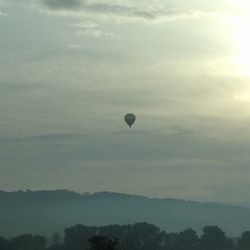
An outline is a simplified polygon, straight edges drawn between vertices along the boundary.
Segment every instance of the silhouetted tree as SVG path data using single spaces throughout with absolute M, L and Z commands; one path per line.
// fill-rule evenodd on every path
M 64 244 L 60 244 L 58 245 L 54 245 L 47 248 L 47 250 L 65 250 Z
M 75 225 L 75 226 L 68 228 L 64 230 L 65 235 L 64 238 L 64 244 L 66 249 L 69 250 L 85 250 L 89 249 L 89 243 L 88 239 L 97 233 L 97 228 L 95 227 L 89 227 L 81 225 Z
M 215 226 L 208 226 L 203 228 L 203 234 L 201 237 L 201 249 L 208 250 L 227 250 L 233 247 L 233 245 L 232 241 L 226 238 L 225 234 L 219 227 Z
M 113 240 L 105 236 L 94 236 L 89 239 L 90 245 L 90 250 L 115 250 L 119 243 L 119 241 L 120 240 L 116 239 Z
M 178 238 L 179 234 L 177 233 L 170 233 L 162 232 L 161 236 L 162 242 L 162 246 L 163 244 L 164 249 L 169 250 L 176 250 L 177 242 L 178 242 Z
M 145 223 L 137 223 L 133 225 L 124 225 L 122 226 L 116 225 L 97 227 L 89 227 L 81 225 L 76 225 L 72 227 L 65 229 L 65 234 L 64 241 L 60 240 L 60 236 L 56 233 L 52 236 L 50 243 L 51 243 L 46 249 L 46 239 L 42 236 L 35 236 L 28 234 L 21 235 L 12 239 L 7 240 L 7 239 L 0 237 L 0 250 L 250 250 L 250 231 L 247 231 L 241 234 L 239 238 L 233 240 L 227 237 L 223 231 L 218 226 L 208 226 L 203 229 L 203 233 L 200 238 L 198 236 L 196 232 L 190 228 L 178 233 L 167 233 L 161 230 L 157 227 L 151 224 Z
M 250 231 L 245 231 L 247 232 L 242 233 L 240 238 L 238 240 L 238 245 L 240 249 L 244 249 L 245 250 L 250 249 Z
M 8 250 L 9 246 L 8 248 L 8 240 L 4 239 L 5 238 L 0 237 L 0 250 Z
M 135 244 L 137 247 L 131 249 L 136 249 L 147 250 L 156 249 L 160 248 L 161 241 L 161 237 L 160 230 L 159 228 L 152 224 L 144 223 L 137 223 L 132 226 L 132 228 L 131 235 Z
M 52 246 L 56 246 L 60 244 L 61 240 L 60 235 L 58 233 L 54 233 L 51 237 L 51 244 Z
M 177 242 L 176 246 L 178 250 L 194 250 L 199 249 L 199 247 L 200 241 L 198 236 L 196 232 L 193 230 L 189 228 L 179 233 L 177 237 Z
M 63 246 L 62 241 L 60 235 L 58 233 L 54 233 L 51 237 L 50 242 L 50 246 L 46 249 L 51 250 L 63 250 L 64 248 L 64 244 Z
M 10 240 L 10 249 L 13 250 L 44 250 L 46 246 L 46 241 L 45 237 L 41 236 L 35 236 L 27 234 L 23 235 L 21 235 Z

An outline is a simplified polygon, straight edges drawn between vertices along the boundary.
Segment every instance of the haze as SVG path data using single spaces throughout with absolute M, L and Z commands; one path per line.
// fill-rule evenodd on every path
M 174 0 L 170 1 L 150 0 L 124 1 L 104 0 L 0 0 L 0 190 L 33 189 L 68 189 L 80 192 L 112 191 L 151 196 L 207 201 L 217 201 L 238 202 L 249 201 L 250 175 L 250 60 L 250 32 L 249 28 L 250 8 L 248 1 L 232 0 Z M 138 119 L 132 129 L 128 129 L 123 119 L 124 113 L 134 112 Z

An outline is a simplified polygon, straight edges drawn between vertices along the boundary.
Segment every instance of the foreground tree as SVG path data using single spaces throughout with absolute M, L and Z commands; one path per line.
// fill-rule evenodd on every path
M 0 238 L 0 250 L 8 250 L 8 241 L 5 239 L 1 237 Z
M 92 237 L 92 236 L 96 234 L 97 228 L 93 227 L 89 227 L 81 225 L 80 226 L 79 224 L 72 227 L 68 228 L 64 230 L 64 245 L 67 250 L 88 250 L 89 248 L 89 241 L 88 239 Z
M 228 250 L 233 248 L 233 242 L 225 236 L 225 234 L 219 227 L 215 226 L 208 226 L 203 228 L 203 234 L 201 237 L 201 249 L 204 250 Z
M 177 238 L 176 247 L 177 249 L 184 250 L 194 250 L 199 249 L 199 247 L 200 241 L 198 236 L 196 232 L 193 230 L 189 228 L 179 233 Z
M 239 249 L 247 250 L 250 249 L 250 231 L 245 231 L 247 232 L 242 233 L 240 238 L 238 239 L 238 243 Z
M 89 239 L 90 245 L 90 250 L 115 250 L 119 243 L 119 240 L 117 239 L 112 240 L 109 238 L 105 236 L 94 236 Z
M 26 235 L 21 235 L 10 240 L 9 245 L 11 250 L 44 250 L 46 246 L 46 241 L 45 237 L 41 236 L 35 236 L 28 234 L 24 234 Z

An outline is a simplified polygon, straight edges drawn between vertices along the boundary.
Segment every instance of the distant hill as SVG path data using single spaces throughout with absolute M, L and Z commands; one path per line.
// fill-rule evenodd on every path
M 55 232 L 61 232 L 65 228 L 76 224 L 93 225 L 126 224 L 138 222 L 146 222 L 154 224 L 167 232 L 176 232 L 184 229 L 190 227 L 200 232 L 203 227 L 209 225 L 217 225 L 223 229 L 228 235 L 237 236 L 244 231 L 250 230 L 250 209 L 241 207 L 211 203 L 203 203 L 171 199 L 161 199 L 115 193 L 103 192 L 92 194 L 81 194 L 65 190 L 58 190 L 56 191 L 30 191 L 8 192 L 0 191 L 0 236 L 7 237 L 25 233 L 32 233 L 46 235 L 50 235 Z
M 222 203 L 219 204 L 221 204 L 233 206 L 246 208 L 250 208 L 250 203 L 248 202 L 233 202 L 229 203 L 231 202 L 225 203 L 226 202 Z

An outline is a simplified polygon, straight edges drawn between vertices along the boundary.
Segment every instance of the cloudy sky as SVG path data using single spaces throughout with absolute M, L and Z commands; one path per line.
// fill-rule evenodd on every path
M 205 201 L 250 201 L 250 45 L 250 4 L 248 0 L 111 0 L 0 0 L 0 189 L 6 190 L 33 189 L 69 189 L 81 192 L 111 191 L 145 195 L 152 197 L 169 197 Z M 122 118 L 128 111 L 137 114 L 137 123 L 129 130 Z

